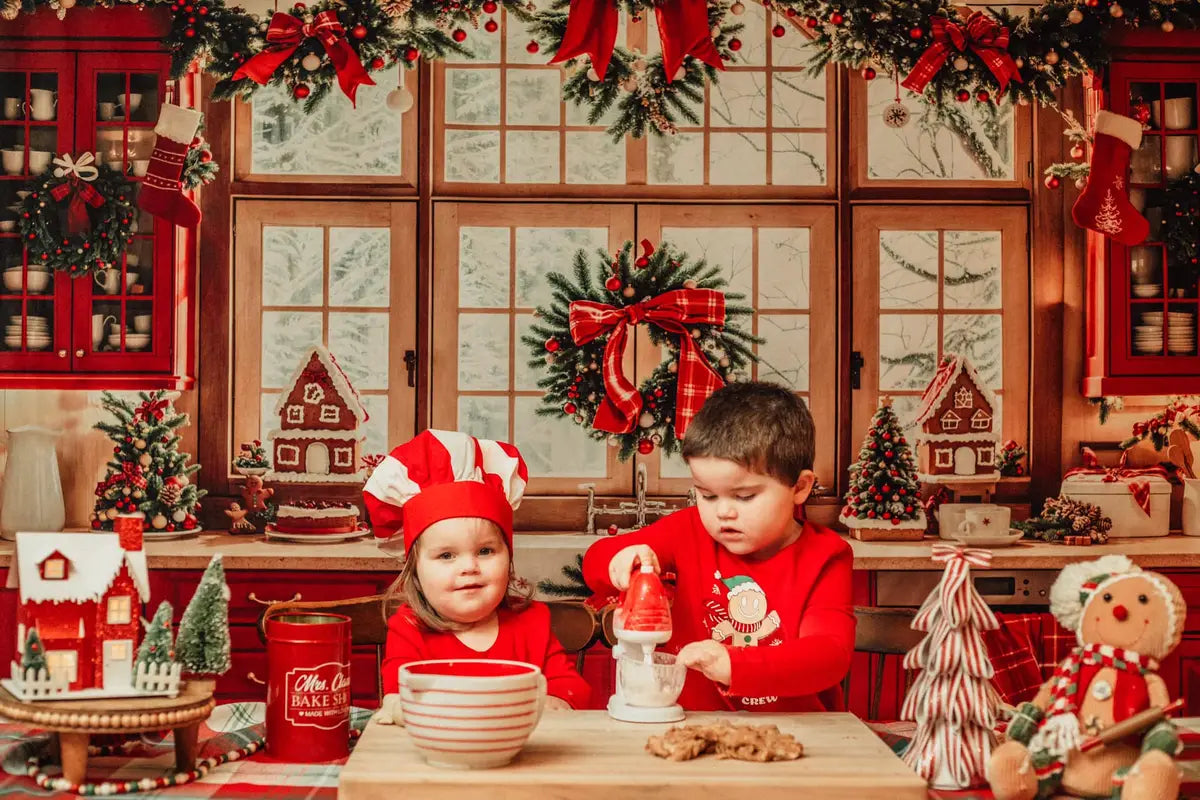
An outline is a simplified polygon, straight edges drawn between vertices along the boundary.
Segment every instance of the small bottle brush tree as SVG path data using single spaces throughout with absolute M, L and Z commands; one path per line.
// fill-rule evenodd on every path
M 153 618 L 147 626 L 146 635 L 137 653 L 136 665 L 146 664 L 148 666 L 173 663 L 175 654 L 173 649 L 171 624 L 173 609 L 171 604 L 167 601 L 163 601 L 158 607 Z
M 224 673 L 230 668 L 230 643 L 228 613 L 229 593 L 220 554 L 211 560 L 182 616 L 175 648 L 177 659 L 183 666 L 184 673 L 191 676 L 214 677 Z
M 111 530 L 116 516 L 120 513 L 143 512 L 147 529 L 171 531 L 196 529 L 199 525 L 196 515 L 200 499 L 206 493 L 191 482 L 191 476 L 201 468 L 197 464 L 188 465 L 189 455 L 178 450 L 180 439 L 177 430 L 188 422 L 188 415 L 176 413 L 165 390 L 140 394 L 140 402 L 137 406 L 108 392 L 102 394 L 102 406 L 116 419 L 112 422 L 101 422 L 93 426 L 109 436 L 115 443 L 105 479 L 98 483 L 95 492 L 97 498 L 91 524 L 94 529 Z
M 36 628 L 30 628 L 27 634 L 22 652 L 21 666 L 24 672 L 31 670 L 36 674 L 47 669 L 47 663 L 45 657 L 44 648 Z
M 850 485 L 845 497 L 846 503 L 838 519 L 850 528 L 925 528 L 926 521 L 919 495 L 920 485 L 912 453 L 891 404 L 891 399 L 884 397 L 865 437 L 856 462 L 850 467 Z

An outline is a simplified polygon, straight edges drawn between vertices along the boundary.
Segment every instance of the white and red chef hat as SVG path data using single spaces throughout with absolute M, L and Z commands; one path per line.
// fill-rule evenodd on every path
M 426 430 L 391 451 L 375 469 L 364 488 L 364 499 L 375 537 L 384 541 L 402 530 L 405 555 L 425 528 L 442 519 L 472 517 L 490 520 L 500 526 L 511 553 L 512 548 L 513 512 L 520 504 L 528 481 L 527 467 L 517 448 L 511 444 L 483 439 L 455 431 Z

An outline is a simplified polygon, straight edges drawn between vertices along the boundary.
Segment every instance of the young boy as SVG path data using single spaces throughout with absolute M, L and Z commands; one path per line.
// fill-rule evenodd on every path
M 803 521 L 803 505 L 813 488 L 814 428 L 807 406 L 785 388 L 762 382 L 730 384 L 711 395 L 689 426 L 682 448 L 697 492 L 697 505 L 679 511 L 639 531 L 594 543 L 584 556 L 583 571 L 588 586 L 599 593 L 626 589 L 634 565 L 644 563 L 677 573 L 676 593 L 672 610 L 673 636 L 664 647 L 690 668 L 679 702 L 688 710 L 817 711 L 842 709 L 840 682 L 848 670 L 853 649 L 855 625 L 851 595 L 852 549 L 833 532 Z

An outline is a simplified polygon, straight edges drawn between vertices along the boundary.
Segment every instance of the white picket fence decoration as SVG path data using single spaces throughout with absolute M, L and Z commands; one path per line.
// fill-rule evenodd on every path
M 45 697 L 66 692 L 70 683 L 64 674 L 52 675 L 45 667 L 39 670 L 32 668 L 23 670 L 17 662 L 11 662 L 11 678 L 15 685 L 21 688 L 26 698 Z
M 134 687 L 140 691 L 165 692 L 177 693 L 182 670 L 182 663 L 167 663 L 149 664 L 145 662 L 137 662 Z

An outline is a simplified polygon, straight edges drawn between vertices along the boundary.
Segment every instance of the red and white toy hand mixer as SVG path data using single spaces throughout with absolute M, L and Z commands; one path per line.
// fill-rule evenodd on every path
M 683 687 L 686 671 L 673 654 L 656 652 L 655 646 L 667 642 L 672 636 L 671 618 L 667 593 L 653 567 L 644 564 L 632 574 L 621 606 L 614 615 L 614 635 L 617 641 L 612 651 L 617 663 L 616 689 L 607 706 L 610 716 L 620 721 L 660 723 L 684 719 L 684 711 L 676 701 Z

